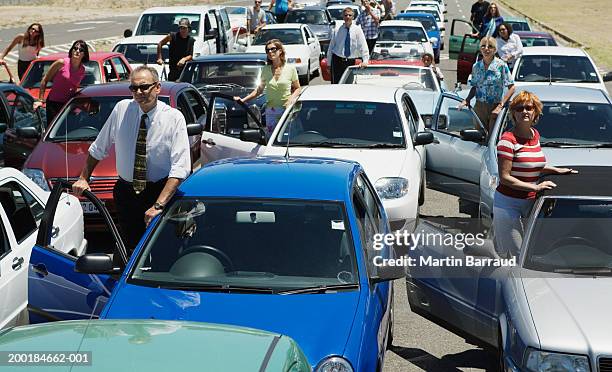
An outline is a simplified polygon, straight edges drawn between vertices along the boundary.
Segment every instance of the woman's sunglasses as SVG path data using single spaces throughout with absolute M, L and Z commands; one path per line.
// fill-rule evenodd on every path
M 266 48 L 266 53 L 274 53 L 278 51 L 280 49 L 276 47 L 272 47 L 270 48 Z
M 522 112 L 525 110 L 527 110 L 529 112 L 535 111 L 534 110 L 535 107 L 532 105 L 520 105 L 513 108 L 513 111 L 518 112 Z
M 33 31 L 37 33 L 38 33 L 41 31 L 37 28 L 31 27 L 29 30 Z
M 79 53 L 83 53 L 87 50 L 85 48 L 81 47 L 74 47 L 72 50 L 76 52 L 78 51 Z

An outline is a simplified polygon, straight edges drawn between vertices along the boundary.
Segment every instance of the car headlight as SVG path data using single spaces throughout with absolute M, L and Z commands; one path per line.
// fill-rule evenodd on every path
M 408 192 L 409 185 L 408 180 L 404 178 L 394 177 L 386 177 L 378 180 L 375 184 L 375 188 L 379 196 L 383 199 L 394 199 L 402 197 Z
M 287 61 L 288 63 L 292 63 L 297 64 L 301 63 L 301 58 L 288 58 Z
M 557 371 L 590 372 L 589 362 L 587 357 L 582 355 L 576 355 L 548 352 L 533 349 L 529 349 L 527 353 L 526 366 L 527 370 L 534 372 Z
M 329 357 L 320 362 L 314 372 L 353 372 L 353 369 L 350 364 L 347 360 L 341 357 Z
M 24 168 L 22 172 L 35 183 L 44 190 L 46 191 L 50 191 L 49 185 L 46 179 L 43 171 L 39 169 L 34 169 Z

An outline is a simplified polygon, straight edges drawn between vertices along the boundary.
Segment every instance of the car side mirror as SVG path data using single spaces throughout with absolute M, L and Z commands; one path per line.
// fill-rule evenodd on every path
M 603 76 L 603 81 L 606 82 L 612 81 L 612 71 L 611 71 L 607 73 Z
M 266 144 L 266 140 L 264 132 L 260 129 L 243 129 L 240 133 L 240 140 L 246 142 L 251 142 L 256 143 L 261 145 L 265 145 Z
M 27 139 L 36 139 L 40 137 L 40 131 L 34 127 L 22 127 L 16 129 L 16 133 L 19 137 Z
M 312 37 L 307 39 L 307 43 L 310 44 L 315 42 L 315 38 Z
M 110 256 L 106 254 L 96 253 L 86 254 L 78 258 L 76 262 L 74 270 L 79 273 L 92 274 L 120 274 L 122 271 L 122 269 L 113 265 L 113 260 Z
M 125 29 L 123 33 L 123 37 L 126 38 L 130 37 L 134 34 L 133 33 L 131 29 Z
M 187 124 L 187 130 L 188 136 L 200 135 L 201 134 L 203 129 L 201 124 L 195 123 L 191 123 L 193 124 Z
M 422 131 L 417 133 L 416 132 L 413 142 L 414 146 L 426 145 L 434 142 L 434 136 L 432 132 L 426 131 Z
M 495 259 L 499 257 L 495 250 L 493 242 L 491 239 L 482 239 L 483 243 L 482 244 L 466 245 L 463 250 L 465 255 L 486 257 Z
M 401 266 L 397 266 L 385 265 L 377 268 L 377 273 L 378 275 L 371 278 L 372 282 L 377 283 L 394 280 L 406 277 L 405 276 L 405 269 Z
M 460 131 L 460 135 L 462 139 L 463 140 L 473 142 L 481 142 L 485 138 L 483 133 L 480 131 L 476 129 L 465 129 Z
M 447 14 L 448 13 L 446 9 L 445 11 L 444 9 L 443 14 Z
M 204 34 L 204 39 L 205 41 L 214 39 L 218 36 L 216 34 L 210 33 L 205 35 Z
M 441 27 L 440 30 L 442 32 L 446 30 L 445 27 Z
M 6 130 L 8 126 L 7 123 L 0 123 L 0 133 L 4 133 Z
M 448 19 L 444 19 L 444 23 L 447 23 L 449 20 Z

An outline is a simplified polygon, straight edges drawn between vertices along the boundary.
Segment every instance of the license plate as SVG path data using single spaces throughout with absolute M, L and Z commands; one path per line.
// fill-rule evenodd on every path
M 99 211 L 93 203 L 88 201 L 82 201 L 81 204 L 83 211 L 84 214 L 97 214 L 100 212 Z

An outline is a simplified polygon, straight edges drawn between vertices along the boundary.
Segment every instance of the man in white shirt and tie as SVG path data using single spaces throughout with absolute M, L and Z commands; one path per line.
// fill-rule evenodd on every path
M 90 147 L 88 158 L 79 178 L 73 185 L 73 190 L 76 195 L 81 195 L 83 191 L 90 189 L 88 182 L 98 162 L 106 157 L 113 144 L 115 145 L 116 167 L 119 178 L 113 190 L 113 195 L 120 227 L 129 251 L 133 251 L 151 220 L 161 213 L 182 180 L 191 173 L 190 148 L 185 119 L 178 110 L 156 99 L 161 89 L 158 75 L 155 69 L 141 65 L 132 72 L 129 87 L 134 98 L 120 101 L 115 107 L 95 140 Z
M 337 84 L 347 67 L 354 65 L 357 58 L 361 58 L 362 61 L 359 67 L 366 67 L 369 60 L 369 52 L 366 39 L 361 27 L 353 24 L 354 12 L 349 6 L 343 10 L 344 24 L 336 31 L 330 42 L 327 54 L 327 59 L 331 66 L 332 84 Z

